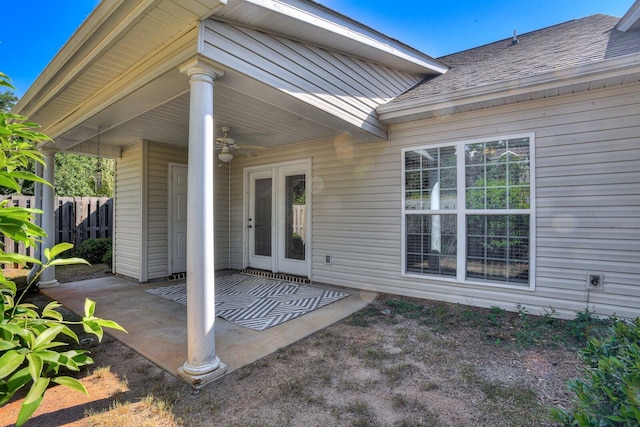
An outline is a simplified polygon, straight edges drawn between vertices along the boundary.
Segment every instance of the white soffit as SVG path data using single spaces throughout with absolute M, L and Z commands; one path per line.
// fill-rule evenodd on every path
M 441 74 L 447 71 L 448 67 L 434 59 L 400 42 L 390 38 L 368 27 L 312 1 L 306 0 L 228 0 L 227 5 L 215 12 L 215 18 L 241 24 L 261 30 L 271 32 L 297 40 L 334 50 L 417 74 Z

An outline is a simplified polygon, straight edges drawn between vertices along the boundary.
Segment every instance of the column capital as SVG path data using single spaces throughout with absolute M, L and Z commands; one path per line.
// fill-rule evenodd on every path
M 54 147 L 50 144 L 46 144 L 48 145 L 43 145 L 39 147 L 38 148 L 39 151 L 46 155 L 54 155 L 60 151 Z
M 224 71 L 218 68 L 213 65 L 208 61 L 201 57 L 196 57 L 183 64 L 179 67 L 179 71 L 184 74 L 187 74 L 190 78 L 194 75 L 199 74 L 209 76 L 213 80 L 220 78 L 224 75 Z

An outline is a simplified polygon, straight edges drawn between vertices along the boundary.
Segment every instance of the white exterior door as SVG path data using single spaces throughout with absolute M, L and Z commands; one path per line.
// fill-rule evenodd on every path
M 248 173 L 249 192 L 247 225 L 249 238 L 248 263 L 250 267 L 303 276 L 309 276 L 310 256 L 310 240 L 309 177 L 309 162 L 274 165 L 260 170 L 253 170 Z
M 249 213 L 247 226 L 249 231 L 249 266 L 255 268 L 267 270 L 273 270 L 273 230 L 274 226 L 273 219 L 274 214 L 273 197 L 273 186 L 272 169 L 267 170 L 251 172 L 249 176 L 250 186 L 249 209 Z
M 169 164 L 169 171 L 169 228 L 168 235 L 169 253 L 168 274 L 186 272 L 187 248 L 187 165 Z

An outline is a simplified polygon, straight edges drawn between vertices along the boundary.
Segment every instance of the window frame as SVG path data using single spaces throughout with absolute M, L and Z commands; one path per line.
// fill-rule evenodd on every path
M 535 291 L 536 251 L 536 196 L 535 133 L 522 133 L 484 137 L 480 138 L 443 142 L 406 147 L 401 150 L 401 221 L 402 227 L 401 252 L 402 256 L 401 267 L 401 276 L 409 278 L 426 279 L 458 284 L 510 289 Z M 521 138 L 529 138 L 529 209 L 466 209 L 466 172 L 465 163 L 464 148 L 468 145 Z M 495 282 L 466 278 L 467 248 L 467 215 L 516 215 L 525 214 L 529 215 L 529 283 L 515 284 L 507 282 Z M 406 153 L 412 151 L 453 146 L 456 150 L 457 208 L 453 209 L 430 210 L 424 209 L 406 209 Z M 423 215 L 440 215 L 455 214 L 457 227 L 456 277 L 450 277 L 425 273 L 421 274 L 407 271 L 407 218 L 408 214 Z

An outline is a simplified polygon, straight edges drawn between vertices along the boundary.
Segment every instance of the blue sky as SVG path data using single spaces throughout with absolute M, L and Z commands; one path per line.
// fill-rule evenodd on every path
M 434 57 L 456 52 L 512 36 L 514 28 L 519 34 L 597 13 L 622 17 L 634 0 L 477 0 L 473 1 L 451 0 L 431 0 L 394 2 L 378 0 L 316 0 L 323 4 Z M 12 78 L 18 96 L 22 96 L 31 84 L 97 4 L 99 0 L 72 0 L 62 1 L 40 0 L 9 1 L 2 8 L 4 17 L 0 32 L 0 70 Z

